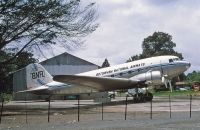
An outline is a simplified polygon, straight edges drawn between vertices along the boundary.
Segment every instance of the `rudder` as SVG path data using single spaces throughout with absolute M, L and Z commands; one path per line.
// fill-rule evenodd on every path
M 33 64 L 29 64 L 26 68 L 26 78 L 27 90 L 29 90 L 45 85 L 48 83 L 49 83 L 53 81 L 53 77 L 49 74 L 43 66 L 37 63 L 31 63 Z

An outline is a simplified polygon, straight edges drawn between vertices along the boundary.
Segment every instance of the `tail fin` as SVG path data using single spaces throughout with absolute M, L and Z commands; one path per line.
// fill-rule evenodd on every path
M 37 63 L 32 63 L 34 64 L 29 64 L 26 68 L 26 76 L 27 90 L 30 90 L 35 89 L 39 87 L 44 85 L 53 81 L 53 77 L 47 72 L 43 66 Z

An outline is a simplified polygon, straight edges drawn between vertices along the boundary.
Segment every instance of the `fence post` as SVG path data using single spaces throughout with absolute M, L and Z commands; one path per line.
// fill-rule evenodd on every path
M 80 98 L 78 94 L 78 123 L 80 120 Z
M 103 99 L 103 95 L 102 98 L 102 121 L 103 119 L 103 113 L 104 115 L 103 106 L 104 108 Z
M 48 104 L 48 122 L 50 122 L 50 105 L 51 97 L 49 95 Z
M 27 94 L 25 94 L 25 106 L 26 118 L 26 125 L 28 123 L 27 116 Z
M 150 106 L 150 119 L 152 119 L 152 101 L 151 99 Z
M 126 99 L 125 108 L 125 121 L 127 117 L 127 97 L 126 95 Z
M 190 119 L 191 117 L 192 105 L 192 95 L 190 93 Z
M 2 96 L 2 103 L 1 107 L 0 120 L 0 125 L 1 123 L 2 117 L 4 104 L 4 98 Z
M 169 103 L 170 115 L 170 120 L 171 118 L 171 96 L 169 94 Z

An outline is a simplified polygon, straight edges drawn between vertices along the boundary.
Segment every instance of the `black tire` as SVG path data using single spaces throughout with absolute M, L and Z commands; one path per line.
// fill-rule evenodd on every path
M 133 98 L 134 103 L 140 103 L 145 101 L 145 99 L 144 94 L 140 93 L 137 95 L 135 94 Z

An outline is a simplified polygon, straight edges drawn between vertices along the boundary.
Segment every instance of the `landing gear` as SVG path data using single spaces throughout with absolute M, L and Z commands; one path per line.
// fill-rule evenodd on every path
M 144 94 L 142 93 L 138 93 L 137 95 L 136 93 L 133 97 L 134 104 L 135 103 L 144 102 Z
M 173 88 L 171 82 L 171 80 L 164 77 L 162 77 L 162 81 L 165 85 L 166 88 L 170 88 L 170 91 L 173 92 Z
M 135 103 L 145 102 L 152 101 L 153 97 L 153 94 L 148 91 L 147 88 L 134 88 L 132 89 L 128 89 L 128 94 L 133 97 L 134 104 Z
M 153 94 L 148 92 L 144 94 L 142 93 L 140 93 L 133 95 L 133 99 L 134 103 L 136 103 L 147 102 L 152 101 L 153 97 Z

